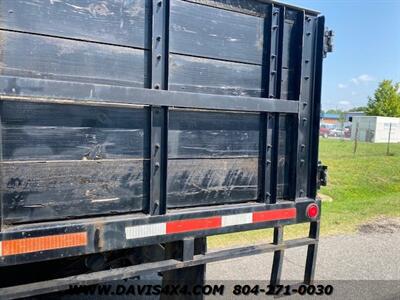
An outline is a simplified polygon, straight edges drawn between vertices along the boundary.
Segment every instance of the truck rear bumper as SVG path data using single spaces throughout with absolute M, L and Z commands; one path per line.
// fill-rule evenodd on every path
M 275 227 L 319 220 L 320 213 L 313 220 L 307 216 L 306 209 L 310 204 L 315 203 L 320 207 L 320 202 L 313 199 L 299 199 L 295 201 L 281 201 L 275 204 L 248 203 L 237 205 L 228 205 L 212 208 L 200 208 L 182 209 L 169 211 L 166 215 L 152 216 L 141 214 L 135 214 L 107 217 L 40 223 L 4 228 L 0 235 L 0 266 L 8 266 L 62 258 L 117 250 L 181 240 L 190 237 L 202 237 L 227 233 Z

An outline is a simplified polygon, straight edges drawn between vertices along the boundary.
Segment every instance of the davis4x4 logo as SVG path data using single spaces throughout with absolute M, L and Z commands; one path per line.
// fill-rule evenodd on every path
M 181 295 L 218 295 L 223 296 L 225 291 L 225 285 L 196 285 L 192 286 L 175 284 L 170 284 L 164 285 L 158 284 L 134 285 L 127 285 L 119 284 L 117 285 L 105 285 L 83 286 L 78 285 L 70 286 L 68 293 L 74 295 L 87 295 L 120 296 L 141 296 L 164 295 L 170 296 Z

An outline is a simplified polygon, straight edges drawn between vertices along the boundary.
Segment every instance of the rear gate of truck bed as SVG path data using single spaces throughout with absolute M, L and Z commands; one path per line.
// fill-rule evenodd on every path
M 93 1 L 16 1 L 0 2 L 1 68 L 0 82 L 1 146 L 1 181 L 0 268 L 160 244 L 175 254 L 165 260 L 58 280 L 53 280 L 0 290 L 7 297 L 18 297 L 68 289 L 71 282 L 91 284 L 109 280 L 127 278 L 145 272 L 164 272 L 166 278 L 178 279 L 173 270 L 183 268 L 183 274 L 201 270 L 206 262 L 271 251 L 275 252 L 271 279 L 276 285 L 279 281 L 284 249 L 308 244 L 305 282 L 313 281 L 319 226 L 320 204 L 316 197 L 318 168 L 318 142 L 322 63 L 324 52 L 324 18 L 313 11 L 267 1 L 169 0 Z M 212 253 L 205 252 L 205 236 L 256 229 L 275 227 L 273 245 L 247 247 Z M 311 222 L 309 238 L 283 242 L 283 225 Z

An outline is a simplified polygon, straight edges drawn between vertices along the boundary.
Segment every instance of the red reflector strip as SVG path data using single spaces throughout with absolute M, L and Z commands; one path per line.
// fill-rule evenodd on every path
M 255 212 L 253 214 L 253 223 L 271 221 L 285 219 L 291 219 L 296 217 L 296 209 L 294 208 L 291 208 L 287 209 L 282 209 L 265 211 Z
M 3 256 L 23 254 L 42 251 L 59 249 L 72 247 L 85 246 L 87 245 L 87 236 L 86 232 L 81 232 L 79 233 L 75 233 L 55 235 L 39 237 L 18 239 L 14 240 L 10 240 L 2 241 L 1 246 L 1 252 Z
M 219 228 L 221 227 L 222 219 L 219 215 L 218 217 L 207 218 L 187 220 L 183 220 L 167 222 L 166 233 L 169 234 L 187 232 L 201 230 Z
M 246 213 L 220 216 L 205 218 L 181 220 L 139 225 L 129 226 L 125 228 L 125 235 L 127 240 L 135 239 L 139 239 L 154 236 L 159 236 L 204 230 L 223 228 L 248 224 L 280 220 L 287 220 L 296 218 L 296 208 L 289 208 L 287 209 L 281 209 Z

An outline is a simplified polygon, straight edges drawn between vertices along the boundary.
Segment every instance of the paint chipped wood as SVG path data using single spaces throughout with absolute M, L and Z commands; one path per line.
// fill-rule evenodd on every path
M 213 159 L 169 160 L 168 165 L 167 194 L 167 207 L 185 207 L 229 203 L 242 202 L 256 200 L 257 196 L 258 172 L 258 166 L 259 160 L 255 158 L 248 158 L 246 159 Z
M 148 195 L 146 187 L 146 171 L 148 161 L 138 160 L 112 160 L 90 161 L 68 161 L 6 162 L 0 163 L 3 174 L 1 181 L 1 189 L 3 193 L 3 219 L 5 223 L 14 223 L 30 222 L 42 220 L 55 220 L 65 218 L 73 218 L 103 214 L 113 214 L 143 210 Z
M 150 49 L 149 37 L 151 26 L 150 18 L 151 16 L 151 0 L 131 0 L 127 1 L 115 0 L 100 1 L 94 0 L 52 0 L 48 1 L 34 0 L 7 0 L 0 3 L 0 10 L 1 28 L 11 30 L 69 38 L 136 47 L 146 49 Z

